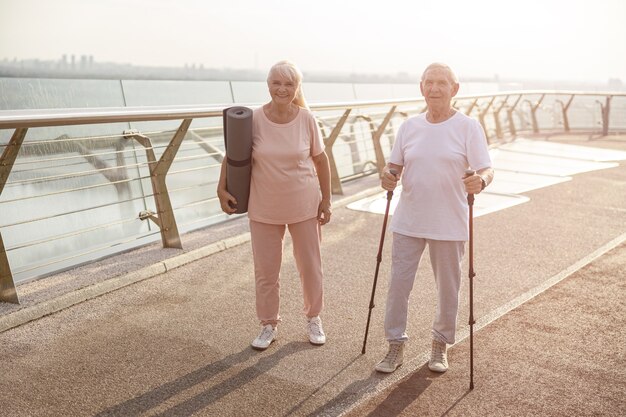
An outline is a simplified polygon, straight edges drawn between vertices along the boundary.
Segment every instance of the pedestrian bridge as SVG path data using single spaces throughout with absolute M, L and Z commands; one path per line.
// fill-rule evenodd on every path
M 260 329 L 254 313 L 253 265 L 245 215 L 181 234 L 183 249 L 162 247 L 161 241 L 17 285 L 21 304 L 0 303 L 1 410 L 9 416 L 267 416 L 380 416 L 623 415 L 623 365 L 625 316 L 622 279 L 626 275 L 625 166 L 620 160 L 618 166 L 567 175 L 569 180 L 523 192 L 526 202 L 479 217 L 474 221 L 474 317 L 474 390 L 469 392 L 468 284 L 463 278 L 456 344 L 449 349 L 450 371 L 436 376 L 427 367 L 435 292 L 428 256 L 423 257 L 410 301 L 409 340 L 403 366 L 391 375 L 379 375 L 372 368 L 386 353 L 383 324 L 391 244 L 384 247 L 366 354 L 361 353 L 382 222 L 380 215 L 345 207 L 381 192 L 376 174 L 342 182 L 342 195 L 335 196 L 333 221 L 323 228 L 322 256 L 325 275 L 325 307 L 322 315 L 328 343 L 318 348 L 307 342 L 302 311 L 300 284 L 287 237 L 281 279 L 281 323 L 278 340 L 265 352 L 254 351 L 249 345 Z M 579 146 L 626 152 L 625 136 L 569 135 L 538 139 L 537 144 Z
M 221 107 L 71 109 L 0 112 L 0 359 L 0 410 L 10 416 L 84 415 L 89 416 L 301 416 L 490 415 L 542 415 L 619 415 L 623 409 L 624 304 L 622 294 L 626 262 L 626 135 L 626 97 L 621 94 L 564 92 L 515 92 L 457 98 L 456 108 L 480 119 L 488 137 L 497 177 L 485 193 L 477 195 L 474 229 L 475 390 L 468 392 L 468 287 L 464 278 L 456 343 L 450 350 L 450 371 L 436 377 L 426 368 L 435 295 L 428 257 L 423 258 L 411 296 L 408 344 L 404 365 L 391 376 L 376 375 L 372 367 L 386 352 L 383 330 L 384 303 L 390 266 L 390 244 L 384 247 L 366 354 L 361 353 L 381 226 L 382 195 L 377 174 L 384 164 L 400 122 L 424 109 L 421 99 L 313 105 L 333 166 L 334 216 L 323 230 L 322 254 L 325 276 L 325 308 L 322 316 L 329 342 L 321 348 L 310 345 L 305 337 L 299 284 L 288 237 L 281 277 L 281 325 L 277 342 L 265 352 L 254 352 L 248 344 L 259 331 L 254 312 L 253 268 L 246 215 L 228 218 L 219 212 L 214 189 L 222 156 Z
M 70 268 L 160 240 L 164 248 L 182 251 L 186 244 L 185 234 L 225 221 L 215 194 L 216 183 L 223 152 L 221 121 L 223 106 L 171 106 L 40 110 L 9 110 L 0 112 L 0 282 L 0 301 L 19 303 L 19 285 Z M 513 91 L 486 95 L 458 96 L 453 104 L 457 109 L 480 120 L 487 136 L 498 174 L 495 183 L 477 199 L 477 215 L 528 201 L 522 194 L 530 190 L 568 180 L 578 172 L 607 168 L 623 158 L 623 154 L 527 140 L 522 138 L 559 133 L 599 137 L 626 131 L 626 94 L 565 91 Z M 393 142 L 395 132 L 402 120 L 425 110 L 423 99 L 407 99 L 315 104 L 310 106 L 318 119 L 331 164 L 332 190 L 337 200 L 357 180 L 370 178 L 382 169 Z M 351 208 L 376 211 L 376 201 L 366 200 L 352 203 Z

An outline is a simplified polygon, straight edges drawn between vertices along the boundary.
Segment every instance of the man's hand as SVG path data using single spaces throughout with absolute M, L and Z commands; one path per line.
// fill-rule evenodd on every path
M 400 176 L 395 169 L 386 167 L 383 171 L 383 174 L 381 178 L 381 187 L 388 191 L 393 191 L 396 187 Z M 392 172 L 389 171 L 394 171 Z
M 482 191 L 483 187 L 482 185 L 483 181 L 482 177 L 475 172 L 473 175 L 462 178 L 465 186 L 465 189 L 468 194 L 478 194 Z

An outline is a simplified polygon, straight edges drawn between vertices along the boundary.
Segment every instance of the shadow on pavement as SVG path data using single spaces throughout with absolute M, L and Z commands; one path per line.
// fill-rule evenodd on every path
M 433 380 L 443 375 L 429 371 L 428 364 L 424 364 L 420 369 L 398 384 L 391 390 L 383 401 L 373 410 L 366 417 L 390 417 L 398 415 L 413 402 L 419 399 L 420 395 L 432 384 Z
M 249 346 L 245 349 L 160 386 L 139 396 L 99 412 L 95 417 L 114 416 L 137 416 L 159 406 L 171 398 L 197 385 L 204 383 L 219 374 L 260 354 Z M 194 414 L 228 394 L 239 389 L 271 369 L 279 365 L 280 361 L 288 356 L 301 351 L 313 348 L 311 344 L 304 342 L 291 342 L 281 347 L 271 354 L 261 358 L 255 363 L 219 384 L 179 403 L 165 411 L 154 415 L 157 416 L 170 416 L 174 417 L 189 416 Z
M 299 402 L 283 415 L 288 416 L 294 415 L 300 408 L 302 408 L 305 403 L 317 394 L 332 381 L 338 376 L 345 372 L 348 368 L 358 360 L 359 356 L 356 356 L 348 363 L 341 369 L 337 372 L 323 384 L 306 397 Z
M 370 377 L 355 381 L 349 385 L 336 396 L 334 398 L 307 415 L 307 417 L 315 417 L 325 415 L 335 415 L 340 414 L 340 411 L 345 409 L 347 405 L 357 403 L 366 395 L 375 392 L 375 388 L 384 378 L 378 373 L 374 371 Z

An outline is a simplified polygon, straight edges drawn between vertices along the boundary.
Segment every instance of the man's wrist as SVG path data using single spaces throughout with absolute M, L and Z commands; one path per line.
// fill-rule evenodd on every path
M 487 183 L 484 177 L 482 176 L 480 176 L 481 180 L 481 191 L 482 191 L 486 188 L 487 184 Z

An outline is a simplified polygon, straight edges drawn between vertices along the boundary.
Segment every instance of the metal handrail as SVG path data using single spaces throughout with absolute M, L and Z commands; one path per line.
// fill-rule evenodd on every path
M 159 230 L 140 228 L 141 234 L 83 250 L 85 256 L 119 244 L 159 234 L 165 247 L 181 247 L 175 214 L 188 210 L 194 215 L 179 219 L 181 225 L 199 225 L 222 218 L 214 191 L 215 178 L 206 176 L 205 172 L 216 172 L 223 155 L 220 143 L 222 110 L 234 104 L 220 106 L 172 106 L 26 110 L 0 111 L 0 129 L 14 129 L 15 133 L 8 143 L 0 145 L 0 193 L 8 189 L 11 197 L 0 201 L 2 211 L 33 199 L 63 199 L 68 192 L 100 197 L 105 191 L 117 193 L 84 205 L 54 212 L 43 205 L 34 217 L 15 216 L 0 226 L 0 301 L 18 301 L 7 255 L 7 251 L 30 250 L 37 245 L 50 244 L 128 223 L 150 221 Z M 568 132 L 577 130 L 570 110 L 585 108 L 588 114 L 579 117 L 592 120 L 583 128 L 608 134 L 611 109 L 626 113 L 614 100 L 626 98 L 626 93 L 606 92 L 526 90 L 455 97 L 454 105 L 461 111 L 480 119 L 492 147 L 521 133 L 559 129 Z M 311 104 L 310 108 L 316 116 L 322 130 L 331 165 L 333 193 L 342 193 L 342 182 L 381 170 L 392 145 L 398 121 L 425 110 L 424 97 L 388 100 L 356 101 Z M 183 121 L 178 129 L 139 132 L 135 130 L 106 135 L 69 137 L 65 134 L 55 139 L 27 140 L 26 134 L 29 128 L 151 121 Z M 98 223 L 86 222 L 76 229 L 62 230 L 45 238 L 35 235 L 19 239 L 7 249 L 2 241 L 2 230 L 13 230 L 47 220 L 58 223 L 62 217 L 72 215 L 87 216 L 96 210 L 114 212 L 116 206 L 124 209 L 118 216 Z M 36 270 L 38 266 L 57 264 L 82 256 L 70 253 L 64 257 L 45 259 L 38 265 L 27 264 L 20 272 Z M 214 126 L 188 129 L 194 119 L 218 118 Z M 577 102 L 574 97 L 596 97 L 595 103 Z M 143 209 L 136 218 L 129 210 L 143 202 Z M 28 187 L 38 187 L 37 191 L 19 196 L 19 190 Z M 165 184 L 166 177 L 177 182 L 169 191 Z M 219 163 L 211 164 L 201 163 L 205 158 L 215 158 Z M 204 180 L 190 183 L 186 179 L 190 175 Z M 18 176 L 8 181 L 13 166 Z M 17 156 L 20 148 L 29 150 L 22 154 L 24 161 Z M 187 154 L 176 157 L 176 151 L 184 148 Z M 256 109 L 260 103 L 240 104 Z M 104 176 L 105 182 L 92 178 L 98 175 Z M 119 168 L 121 175 L 108 175 Z M 85 183 L 71 183 L 82 179 L 90 179 Z M 150 182 L 153 190 L 142 190 Z M 92 149 L 81 146 L 88 140 Z M 179 165 L 170 171 L 171 164 L 176 161 Z M 91 163 L 93 169 L 85 168 L 84 163 Z M 176 205 L 169 202 L 170 196 L 176 199 Z M 51 152 L 64 154 L 58 158 Z M 163 154 L 158 160 L 155 152 Z M 545 97 L 556 98 L 552 102 Z M 183 141 L 188 132 L 191 136 Z
M 221 117 L 223 108 L 232 107 L 232 103 L 215 106 L 153 106 L 131 107 L 113 107 L 82 109 L 60 109 L 16 110 L 0 111 L 0 129 L 43 127 L 90 124 L 132 122 L 147 121 L 161 121 L 217 117 Z M 343 110 L 347 108 L 360 109 L 393 105 L 403 105 L 412 104 L 425 101 L 423 97 L 414 97 L 390 100 L 352 101 L 329 103 L 317 103 L 309 105 L 312 111 L 320 111 Z M 487 94 L 456 96 L 455 100 L 465 100 L 522 95 L 526 96 L 542 94 L 549 95 L 561 95 L 619 97 L 626 97 L 626 93 L 610 92 L 563 91 L 555 90 L 521 90 Z M 259 103 L 237 104 L 253 108 L 260 107 Z

